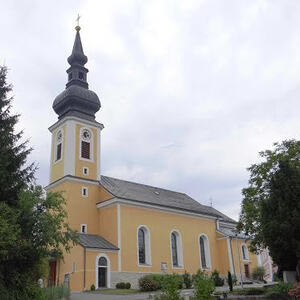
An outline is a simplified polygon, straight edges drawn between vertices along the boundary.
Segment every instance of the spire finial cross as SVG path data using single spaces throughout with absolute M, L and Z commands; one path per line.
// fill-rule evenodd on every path
M 79 28 L 79 22 L 81 17 L 78 13 L 78 15 L 76 19 L 77 25 Z

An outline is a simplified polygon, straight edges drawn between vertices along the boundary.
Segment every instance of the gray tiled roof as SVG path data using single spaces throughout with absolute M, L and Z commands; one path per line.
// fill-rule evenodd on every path
M 218 231 L 222 233 L 227 236 L 232 237 L 236 237 L 242 239 L 249 239 L 249 237 L 242 233 L 238 233 L 235 226 L 226 226 L 226 224 L 221 224 Z
M 211 216 L 220 218 L 228 222 L 236 222 L 230 218 L 218 211 L 212 207 L 203 205 L 198 202 L 187 195 L 183 193 L 173 191 L 151 186 L 127 181 L 114 178 L 106 176 L 101 176 L 100 184 L 114 196 L 118 198 L 124 199 L 155 205 L 178 209 L 197 213 Z
M 114 245 L 106 240 L 102 236 L 89 234 L 79 233 L 79 244 L 86 248 L 94 248 L 112 250 L 119 250 L 119 248 Z

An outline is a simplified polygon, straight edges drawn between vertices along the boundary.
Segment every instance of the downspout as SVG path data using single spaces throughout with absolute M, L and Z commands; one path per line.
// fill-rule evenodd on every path
M 233 254 L 232 245 L 232 237 L 229 238 L 230 246 L 230 252 L 232 261 L 233 269 L 234 276 L 236 277 L 235 266 Z
M 84 246 L 84 267 L 83 282 L 83 290 L 87 289 L 86 288 L 86 249 Z

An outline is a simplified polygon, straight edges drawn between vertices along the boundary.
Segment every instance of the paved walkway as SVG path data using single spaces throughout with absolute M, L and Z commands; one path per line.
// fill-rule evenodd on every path
M 80 292 L 74 293 L 76 292 L 72 293 L 71 294 L 71 300 L 145 300 L 149 299 L 149 294 L 151 293 L 143 293 L 124 295 L 118 295 L 102 294 L 98 293 Z M 249 285 L 244 285 L 244 288 L 252 288 L 263 287 L 263 284 L 253 284 Z M 228 286 L 223 286 L 225 287 L 217 287 L 216 290 L 219 291 L 228 291 Z M 183 290 L 182 293 L 189 293 L 193 290 Z M 238 289 L 242 287 L 241 286 L 234 286 L 234 289 Z
M 149 294 L 147 293 L 132 294 L 126 295 L 114 295 L 95 293 L 82 292 L 78 293 L 72 293 L 71 296 L 71 300 L 146 300 L 149 298 Z

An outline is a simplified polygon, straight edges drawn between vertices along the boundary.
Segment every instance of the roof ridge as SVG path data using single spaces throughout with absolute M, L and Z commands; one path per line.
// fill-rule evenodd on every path
M 101 177 L 105 177 L 108 178 L 122 181 L 135 184 L 143 186 L 157 189 L 162 190 L 163 190 L 176 193 L 188 196 L 190 198 L 196 201 L 196 200 L 187 195 L 185 192 L 181 192 L 168 189 L 164 188 L 161 188 L 156 186 L 152 186 L 148 184 L 145 184 L 132 181 L 121 179 L 109 176 L 103 175 L 101 175 Z

